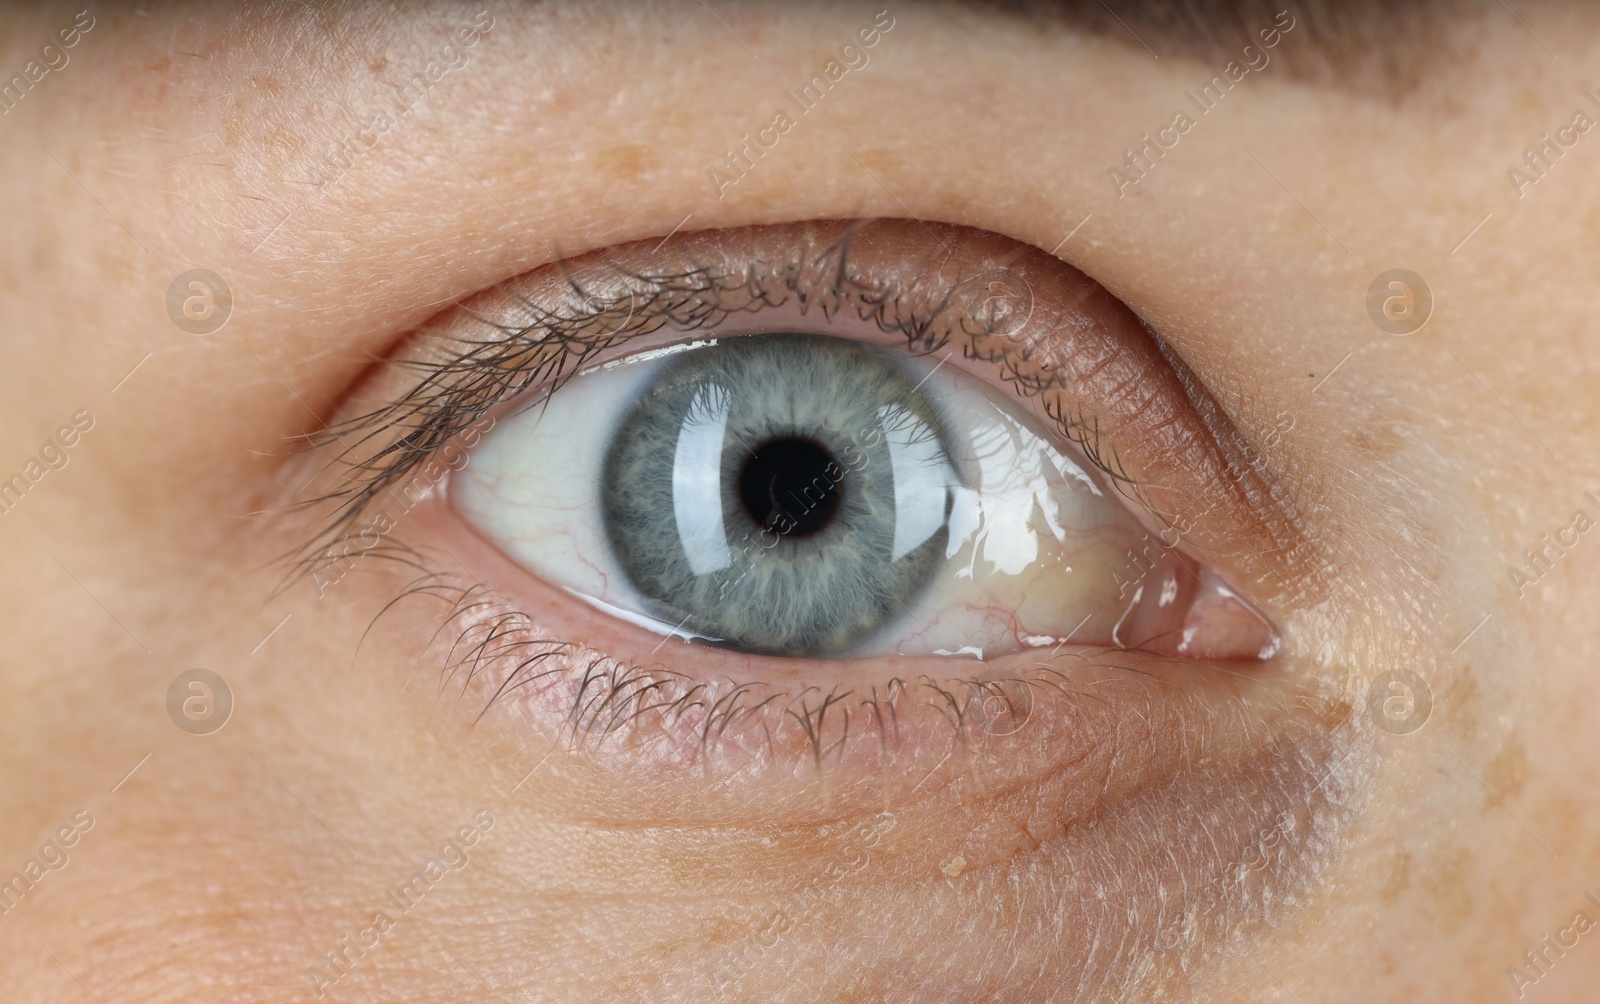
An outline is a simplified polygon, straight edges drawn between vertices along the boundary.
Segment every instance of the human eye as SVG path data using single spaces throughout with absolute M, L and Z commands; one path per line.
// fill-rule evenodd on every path
M 752 296 L 725 280 L 751 266 L 735 256 L 783 243 L 784 228 L 763 229 L 737 249 L 694 266 L 705 280 L 687 326 L 669 317 L 643 340 L 656 346 L 593 366 L 509 412 L 451 483 L 457 509 L 507 555 L 548 584 L 648 631 L 766 655 L 812 657 L 969 655 L 985 661 L 1027 649 L 1101 645 L 1185 656 L 1266 657 L 1276 642 L 1267 620 L 1179 548 L 1178 528 L 1146 525 L 1062 429 L 1052 438 L 1018 394 L 978 375 L 995 364 L 977 360 L 959 335 L 919 333 L 884 308 L 905 289 L 895 260 L 861 260 L 845 249 L 870 246 L 881 224 L 840 229 L 833 245 L 805 246 Z M 1028 280 L 962 260 L 969 273 L 941 277 L 939 324 L 964 333 L 999 327 L 1024 343 L 1077 283 L 1055 274 Z M 599 313 L 638 308 L 659 277 L 580 262 L 559 295 L 586 294 Z M 807 287 L 792 278 L 807 257 L 814 276 Z M 725 243 L 711 236 L 670 257 Z M 835 259 L 847 278 L 819 265 L 818 257 Z M 813 302 L 829 293 L 839 302 L 826 311 Z
M 450 611 L 444 678 L 479 719 L 503 704 L 532 707 L 544 734 L 636 756 L 664 745 L 700 763 L 730 747 L 827 769 L 852 761 L 851 745 L 870 741 L 883 756 L 905 737 L 1008 735 L 1047 704 L 1041 694 L 1146 687 L 1156 677 L 1193 689 L 1183 667 L 1269 665 L 1282 640 L 1267 611 L 1243 592 L 1244 527 L 1292 534 L 1293 524 L 1250 504 L 1250 472 L 1148 326 L 1086 276 L 1031 247 L 968 228 L 869 219 L 702 232 L 601 250 L 504 281 L 425 323 L 356 397 L 328 440 L 340 444 L 339 533 L 396 497 L 431 502 L 425 524 L 468 577 Z

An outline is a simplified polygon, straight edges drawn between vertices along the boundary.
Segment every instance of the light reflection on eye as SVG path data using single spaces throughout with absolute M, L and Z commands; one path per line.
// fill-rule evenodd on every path
M 762 654 L 783 656 L 964 655 L 983 657 L 1067 642 L 1149 648 L 1174 654 L 1267 656 L 1265 623 L 1209 574 L 1174 550 L 1157 548 L 1130 585 L 1128 560 L 1149 536 L 1141 522 L 1079 463 L 1037 431 L 1012 402 L 956 368 L 847 339 L 800 333 L 735 336 L 644 354 L 575 377 L 546 402 L 502 422 L 451 487 L 452 500 L 479 529 L 527 570 L 612 614 L 653 630 Z

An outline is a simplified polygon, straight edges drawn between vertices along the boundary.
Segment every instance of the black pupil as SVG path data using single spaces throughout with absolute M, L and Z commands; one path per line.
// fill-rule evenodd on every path
M 830 474 L 842 475 L 843 470 L 822 446 L 810 440 L 798 438 L 783 438 L 764 443 L 747 459 L 739 477 L 739 495 L 750 516 L 760 525 L 789 537 L 801 537 L 815 533 L 825 527 L 838 508 L 840 485 Z

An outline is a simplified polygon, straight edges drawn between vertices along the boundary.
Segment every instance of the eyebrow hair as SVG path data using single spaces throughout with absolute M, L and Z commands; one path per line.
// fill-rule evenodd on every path
M 1221 68 L 1229 59 L 1238 59 L 1247 43 L 1262 49 L 1260 31 L 1274 28 L 1274 19 L 1284 11 L 1296 20 L 1269 54 L 1288 78 L 1305 83 L 1321 84 L 1395 104 L 1404 99 L 1436 68 L 1452 61 L 1451 28 L 1467 13 L 1481 13 L 1482 4 L 1441 0 L 1173 0 L 971 0 L 991 13 L 1011 14 L 1042 25 L 1103 39 L 1161 59 L 1186 59 Z

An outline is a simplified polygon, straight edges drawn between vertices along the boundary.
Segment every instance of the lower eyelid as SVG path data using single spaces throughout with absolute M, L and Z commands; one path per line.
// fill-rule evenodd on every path
M 1144 786 L 1176 770 L 1183 753 L 1168 737 L 1204 735 L 1200 719 L 1228 703 L 1202 667 L 1132 652 L 1068 649 L 1047 663 L 1025 653 L 987 663 L 901 658 L 837 661 L 785 660 L 779 673 L 771 660 L 663 639 L 582 607 L 552 587 L 528 584 L 522 572 L 440 504 L 429 503 L 408 522 L 408 533 L 445 543 L 452 558 L 467 563 L 473 577 L 448 576 L 472 607 L 441 632 L 437 625 L 453 618 L 440 589 L 409 603 L 433 603 L 411 629 L 414 644 L 438 634 L 433 656 L 446 666 L 439 698 L 482 727 L 507 728 L 521 741 L 546 750 L 551 741 L 622 776 L 698 778 L 711 782 L 745 778 L 776 805 L 792 795 L 808 817 L 814 810 L 814 777 L 827 777 L 832 811 L 891 806 L 927 797 L 978 768 L 996 791 L 1043 778 L 1090 771 L 1098 756 L 1119 762 L 1117 785 Z M 724 808 L 690 800 L 681 811 L 710 824 Z M 1111 781 L 1097 774 L 1092 788 L 1102 790 Z M 774 778 L 790 778 L 787 796 Z M 477 648 L 493 632 L 494 644 Z
M 562 887 L 574 897 L 636 897 L 654 881 L 638 862 L 685 862 L 696 871 L 695 901 L 748 902 L 754 888 L 780 898 L 794 890 L 796 861 L 811 850 L 842 861 L 851 835 L 872 818 L 892 820 L 841 894 L 887 897 L 930 882 L 1016 895 L 1015 922 L 1058 925 L 1051 944 L 1070 961 L 1102 959 L 1101 940 L 1123 946 L 1107 965 L 1130 965 L 1148 954 L 1161 967 L 1257 925 L 1276 923 L 1283 904 L 1303 902 L 1359 809 L 1366 738 L 1349 724 L 1355 710 L 1311 675 L 1272 666 L 1248 675 L 1123 654 L 1076 653 L 1053 673 L 1022 665 L 1015 677 L 1036 682 L 1029 712 L 1018 729 L 954 728 L 935 691 L 898 701 L 878 722 L 858 710 L 845 737 L 838 714 L 823 719 L 820 762 L 798 721 L 776 700 L 728 742 L 702 740 L 692 714 L 675 718 L 669 703 L 606 732 L 574 728 L 570 703 L 582 679 L 603 678 L 622 646 L 597 622 L 568 632 L 552 596 L 522 594 L 514 605 L 493 594 L 517 570 L 495 567 L 499 556 L 435 498 L 416 507 L 395 532 L 427 553 L 435 591 L 403 600 L 361 656 L 363 676 L 378 666 L 445 667 L 438 686 L 409 691 L 417 718 L 472 726 L 449 741 L 475 745 L 508 791 L 534 770 L 563 797 L 547 810 L 561 823 L 605 833 L 586 861 L 607 863 Z M 532 669 L 550 673 L 543 695 L 528 687 L 501 690 L 530 655 L 513 635 L 501 656 L 473 666 L 460 649 L 481 639 L 452 630 L 467 620 L 484 625 L 516 613 L 534 637 L 572 642 Z M 826 693 L 797 685 L 780 699 L 805 698 L 813 714 Z M 732 681 L 749 677 L 729 661 L 705 674 Z M 447 625 L 453 602 L 489 604 Z M 1276 824 L 1281 837 L 1261 856 L 1259 834 Z M 770 746 L 761 723 L 788 729 Z M 940 688 L 963 701 L 957 680 Z
M 1309 675 L 1278 667 L 1247 674 L 1123 653 L 1074 652 L 1046 667 L 1019 660 L 987 667 L 988 685 L 1025 712 L 1015 719 L 973 712 L 985 693 L 961 679 L 919 680 L 916 660 L 897 660 L 906 690 L 883 697 L 876 715 L 852 670 L 880 673 L 883 667 L 804 665 L 787 682 L 754 693 L 736 654 L 699 652 L 698 676 L 722 688 L 701 704 L 679 702 L 687 676 L 659 670 L 645 677 L 660 690 L 608 677 L 652 662 L 641 631 L 629 660 L 615 624 L 600 616 L 581 624 L 560 613 L 559 597 L 520 593 L 525 616 L 494 594 L 495 587 L 519 574 L 437 501 L 418 508 L 404 532 L 442 545 L 479 575 L 435 578 L 487 605 L 455 621 L 430 645 L 455 596 L 438 593 L 408 600 L 369 658 L 398 665 L 444 665 L 441 686 L 412 695 L 422 719 L 449 709 L 487 751 L 504 760 L 503 783 L 509 790 L 533 768 L 567 795 L 558 814 L 573 825 L 612 834 L 595 849 L 601 861 L 616 847 L 618 870 L 573 882 L 573 896 L 639 894 L 639 853 L 696 863 L 696 900 L 792 892 L 797 848 L 813 847 L 829 860 L 842 858 L 851 833 L 874 818 L 893 821 L 871 848 L 871 867 L 854 874 L 856 896 L 934 881 L 1034 883 L 1034 911 L 1077 911 L 1054 942 L 1091 955 L 1097 931 L 1156 953 L 1219 941 L 1243 926 L 1268 922 L 1323 872 L 1360 803 L 1362 733 L 1348 726 L 1355 709 Z M 743 690 L 751 695 L 743 718 L 705 735 L 706 704 Z M 485 637 L 459 627 L 504 624 L 509 617 L 523 625 L 483 661 L 463 655 Z M 616 715 L 571 713 L 586 689 L 621 702 Z M 1266 855 L 1254 852 L 1267 825 L 1282 826 Z M 967 705 L 968 718 L 957 725 L 951 705 Z M 517 672 L 547 676 L 517 687 Z M 829 669 L 839 690 L 811 675 Z M 648 849 L 629 839 L 650 832 Z

